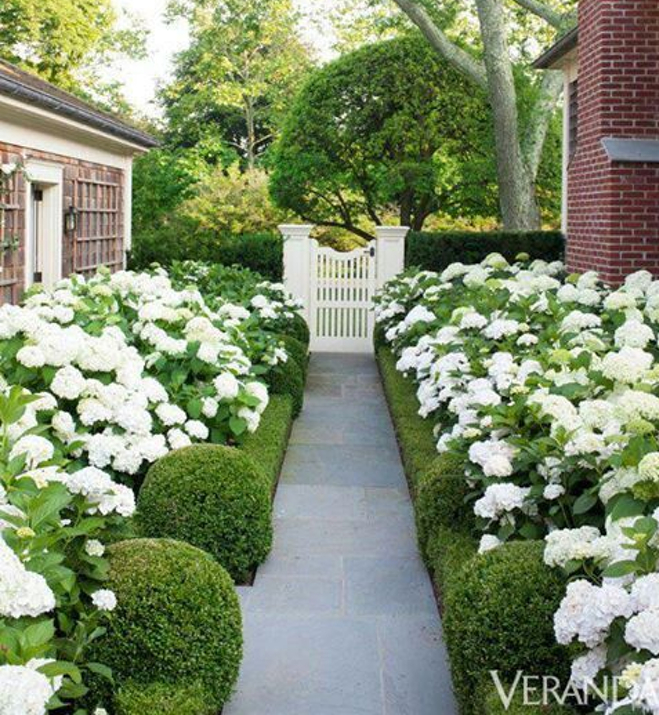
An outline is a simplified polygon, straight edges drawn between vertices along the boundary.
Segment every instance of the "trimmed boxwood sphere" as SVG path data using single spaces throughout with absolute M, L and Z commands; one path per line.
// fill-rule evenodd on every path
M 242 624 L 240 606 L 231 577 L 211 556 L 188 544 L 170 540 L 135 539 L 114 544 L 109 550 L 111 568 L 107 586 L 117 595 L 117 607 L 107 618 L 107 634 L 95 641 L 91 658 L 112 668 L 117 693 L 125 686 L 133 692 L 137 683 L 147 689 L 155 683 L 167 683 L 174 699 L 180 687 L 189 688 L 192 682 L 197 698 L 213 704 L 217 711 L 228 700 L 237 679 L 242 656 Z M 99 691 L 92 692 L 96 704 L 109 703 L 108 684 L 104 679 Z M 126 709 L 131 694 L 123 692 L 124 712 L 137 715 L 137 710 Z
M 295 360 L 290 360 L 285 363 L 280 363 L 267 373 L 266 379 L 269 389 L 272 394 L 279 394 L 288 395 L 292 398 L 293 404 L 293 416 L 298 417 L 303 407 L 304 397 L 304 377 L 301 369 Z
M 302 370 L 303 375 L 306 375 L 309 357 L 307 347 L 297 339 L 288 335 L 281 334 L 276 337 L 284 344 L 284 347 L 289 356 L 289 358 L 294 360 Z
M 236 581 L 243 581 L 248 572 L 267 558 L 272 542 L 272 513 L 271 486 L 266 475 L 250 456 L 233 447 L 205 444 L 191 446 L 169 453 L 150 468 L 138 498 L 137 527 L 140 534 L 149 537 L 167 537 L 185 541 L 210 553 L 226 568 Z
M 157 682 L 146 685 L 132 680 L 121 686 L 115 697 L 115 707 L 116 715 L 179 715 L 217 715 L 217 704 L 213 703 L 203 685 L 199 683 L 174 685 L 169 683 Z
M 294 318 L 286 323 L 285 327 L 280 331 L 295 338 L 308 348 L 310 341 L 310 333 L 309 328 L 304 318 L 297 313 Z
M 427 556 L 429 542 L 440 527 L 447 527 L 468 532 L 474 528 L 473 509 L 465 502 L 470 490 L 464 475 L 464 460 L 459 457 L 446 453 L 435 458 L 418 482 L 416 492 L 416 519 L 419 544 L 423 554 Z
M 557 571 L 549 568 L 543 561 L 544 543 L 531 541 L 507 544 L 470 561 L 444 592 L 444 627 L 453 671 L 455 691 L 464 714 L 475 712 L 473 698 L 476 689 L 492 670 L 499 671 L 502 681 L 513 682 L 518 669 L 529 675 L 551 674 L 563 679 L 569 674 L 569 659 L 566 649 L 556 643 L 553 625 L 553 617 L 565 593 L 565 581 Z

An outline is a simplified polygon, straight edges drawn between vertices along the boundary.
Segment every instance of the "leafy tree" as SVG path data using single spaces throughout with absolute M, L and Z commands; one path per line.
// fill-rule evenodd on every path
M 249 168 L 253 169 L 258 158 L 275 137 L 282 115 L 292 94 L 309 68 L 309 53 L 294 30 L 298 19 L 291 0 L 174 0 L 170 5 L 170 15 L 187 17 L 191 27 L 192 41 L 190 48 L 179 55 L 173 83 L 163 92 L 171 140 L 183 146 L 193 145 L 203 136 L 220 133 L 226 142 L 240 152 Z
M 0 4 L 0 57 L 35 73 L 65 89 L 88 96 L 92 94 L 89 88 L 94 86 L 94 96 L 106 97 L 113 101 L 121 101 L 116 84 L 103 85 L 98 79 L 98 68 L 116 55 L 142 56 L 144 52 L 144 32 L 139 25 L 130 29 L 119 29 L 117 25 L 118 16 L 113 7 L 112 0 L 3 0 Z
M 521 70 L 528 58 L 530 37 L 542 40 L 551 32 L 561 31 L 573 23 L 574 0 L 472 0 L 467 4 L 462 0 L 392 0 L 419 29 L 438 55 L 447 61 L 477 88 L 487 92 L 492 109 L 492 120 L 495 136 L 498 182 L 502 217 L 506 228 L 513 230 L 533 229 L 539 227 L 540 215 L 535 186 L 548 132 L 562 87 L 562 78 L 551 71 L 532 79 Z
M 373 233 L 362 224 L 366 218 L 371 225 L 383 223 L 383 216 L 394 208 L 401 223 L 420 230 L 428 216 L 439 210 L 455 215 L 476 215 L 496 211 L 496 186 L 488 106 L 484 93 L 474 89 L 449 63 L 443 60 L 416 34 L 366 46 L 325 66 L 308 81 L 291 108 L 272 161 L 271 193 L 277 204 L 318 225 L 340 227 L 368 239 Z
M 227 169 L 219 166 L 205 177 L 195 188 L 194 195 L 182 204 L 180 212 L 201 230 L 212 231 L 219 235 L 230 235 L 253 234 L 272 231 L 274 227 L 286 220 L 287 214 L 273 206 L 268 191 L 268 176 L 264 170 L 258 168 L 241 171 L 239 164 L 235 163 Z

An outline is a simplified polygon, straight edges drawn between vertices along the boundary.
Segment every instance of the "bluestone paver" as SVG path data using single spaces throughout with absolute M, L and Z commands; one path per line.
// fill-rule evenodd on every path
M 312 357 L 306 391 L 305 409 L 295 425 L 275 502 L 275 539 L 270 559 L 258 570 L 253 587 L 240 589 L 245 626 L 245 656 L 235 697 L 224 709 L 224 715 L 453 715 L 457 713 L 440 622 L 429 577 L 418 554 L 411 502 L 373 355 L 316 354 Z

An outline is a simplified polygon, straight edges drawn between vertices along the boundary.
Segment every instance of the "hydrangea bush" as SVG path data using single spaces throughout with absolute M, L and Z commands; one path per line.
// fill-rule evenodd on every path
M 273 286 L 236 269 L 225 287 L 217 277 L 209 302 L 189 282 L 207 269 L 187 264 L 187 274 L 172 280 L 162 269 L 145 273 L 101 271 L 90 279 L 74 276 L 58 283 L 52 291 L 35 291 L 19 306 L 5 305 L 0 310 L 0 710 L 5 715 L 41 715 L 53 709 L 84 715 L 85 678 L 90 672 L 110 678 L 112 673 L 102 664 L 85 661 L 89 645 L 104 634 L 103 617 L 117 605 L 115 594 L 103 586 L 109 571 L 104 545 L 124 533 L 126 521 L 136 509 L 132 487 L 151 464 L 172 450 L 197 442 L 234 443 L 257 429 L 269 399 L 266 381 L 268 371 L 289 359 L 285 347 L 270 330 L 296 317 L 300 305 L 279 286 Z M 92 715 L 104 715 L 103 707 L 97 707 Z
M 104 543 L 135 509 L 133 490 L 113 481 L 110 475 L 94 467 L 77 468 L 69 462 L 45 429 L 38 426 L 38 413 L 51 410 L 49 401 L 15 387 L 0 395 L 0 712 L 10 715 L 42 715 L 48 709 L 58 709 L 86 694 L 85 677 L 90 671 L 109 677 L 109 672 L 102 664 L 85 662 L 85 651 L 91 642 L 102 635 L 104 615 L 116 607 L 115 593 L 104 587 L 108 572 Z
M 618 291 L 605 288 L 594 273 L 566 276 L 560 263 L 531 262 L 524 255 L 513 266 L 496 253 L 477 265 L 453 264 L 440 274 L 425 272 L 406 274 L 388 284 L 377 299 L 376 318 L 381 333 L 398 358 L 397 369 L 416 378 L 421 415 L 435 421 L 438 452 L 452 452 L 463 456 L 472 509 L 482 534 L 481 553 L 512 539 L 546 539 L 545 560 L 549 566 L 564 569 L 571 579 L 564 601 L 555 617 L 556 638 L 561 644 L 579 643 L 581 652 L 574 660 L 573 677 L 577 683 L 593 683 L 607 675 L 620 676 L 620 698 L 606 705 L 608 712 L 659 711 L 659 442 L 659 359 L 659 283 L 647 272 L 632 274 Z
M 22 305 L 0 307 L 0 373 L 9 384 L 20 384 L 43 394 L 53 404 L 50 425 L 68 456 L 81 455 L 83 460 L 100 469 L 109 468 L 124 480 L 143 474 L 148 466 L 170 450 L 210 440 L 227 444 L 258 428 L 260 417 L 268 403 L 268 392 L 262 379 L 268 369 L 288 359 L 286 351 L 266 329 L 267 320 L 286 320 L 299 305 L 282 295 L 290 305 L 263 316 L 261 307 L 249 308 L 213 297 L 217 309 L 212 311 L 198 290 L 190 288 L 177 290 L 164 272 L 143 273 L 102 271 L 92 278 L 73 277 L 60 282 L 53 291 L 33 293 Z M 249 303 L 272 302 L 265 294 L 257 292 Z M 257 283 L 255 290 L 271 291 Z

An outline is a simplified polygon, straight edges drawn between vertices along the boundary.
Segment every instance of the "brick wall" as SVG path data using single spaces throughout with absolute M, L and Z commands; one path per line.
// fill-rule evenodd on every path
M 32 160 L 52 162 L 63 167 L 63 192 L 62 223 L 66 210 L 73 204 L 79 211 L 78 228 L 75 235 L 65 234 L 62 255 L 62 272 L 64 276 L 78 271 L 89 275 L 100 265 L 107 265 L 115 271 L 123 267 L 124 221 L 123 190 L 126 181 L 122 170 L 52 154 L 30 150 L 0 142 L 0 164 Z M 20 174 L 15 180 L 8 195 L 0 196 L 0 202 L 7 206 L 5 213 L 5 238 L 16 235 L 20 242 L 16 250 L 3 250 L 1 262 L 4 270 L 0 274 L 0 302 L 17 302 L 24 288 L 25 252 L 25 210 L 27 202 L 26 182 Z
M 655 0 L 579 0 L 579 122 L 577 151 L 571 162 L 568 174 L 568 264 L 571 271 L 598 270 L 604 279 L 615 284 L 621 282 L 628 273 L 646 268 L 659 276 L 659 164 L 610 162 L 601 142 L 604 137 L 659 139 L 659 3 Z

